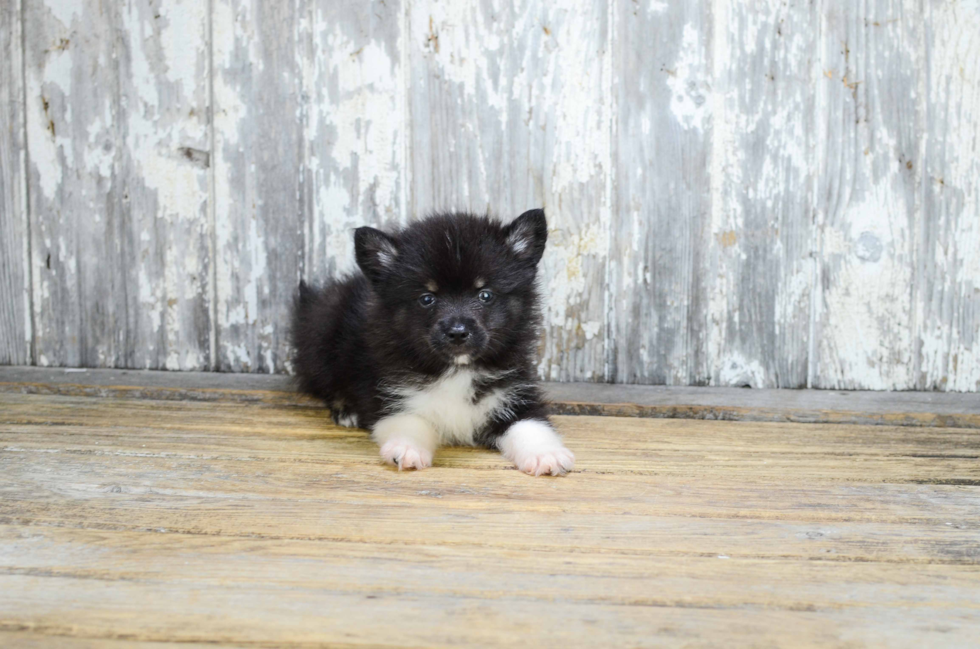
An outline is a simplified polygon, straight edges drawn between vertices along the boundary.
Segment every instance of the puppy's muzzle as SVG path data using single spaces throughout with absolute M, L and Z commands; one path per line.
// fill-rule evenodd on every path
M 447 343 L 454 346 L 462 346 L 466 344 L 470 341 L 472 334 L 472 329 L 465 321 L 456 321 L 447 324 L 441 328 Z

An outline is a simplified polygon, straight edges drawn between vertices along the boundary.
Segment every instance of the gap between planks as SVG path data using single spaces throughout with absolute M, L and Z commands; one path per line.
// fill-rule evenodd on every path
M 735 421 L 856 424 L 929 427 L 980 428 L 980 393 L 880 392 L 679 387 L 578 383 L 543 383 L 553 414 Z M 57 395 L 188 401 L 226 401 L 280 405 L 310 405 L 317 402 L 297 393 L 289 376 L 269 375 L 131 370 L 0 367 L 0 393 L 48 394 Z

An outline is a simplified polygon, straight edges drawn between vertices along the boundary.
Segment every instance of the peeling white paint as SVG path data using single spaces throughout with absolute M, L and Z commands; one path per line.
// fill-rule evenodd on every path
M 97 119 L 90 123 L 87 128 L 88 136 L 88 145 L 83 152 L 85 165 L 97 175 L 107 180 L 107 188 L 111 190 L 112 170 L 115 157 L 115 148 L 112 140 L 114 135 L 107 125 L 108 121 Z
M 732 101 L 729 89 L 720 83 L 729 65 L 729 47 L 730 8 L 728 2 L 722 2 L 715 7 L 713 29 L 714 36 L 712 69 L 719 80 L 712 89 L 708 102 L 712 127 L 711 138 L 710 179 L 711 210 L 709 222 L 713 243 L 724 245 L 726 233 L 737 233 L 743 229 L 742 215 L 737 202 L 732 200 L 730 192 L 732 185 L 738 186 L 741 181 L 734 130 L 728 111 L 728 103 Z M 720 372 L 720 362 L 726 355 L 726 338 L 724 329 L 727 319 L 731 318 L 733 326 L 738 327 L 738 312 L 731 309 L 729 298 L 738 294 L 735 277 L 731 269 L 719 266 L 717 262 L 710 266 L 707 313 L 708 317 L 706 336 L 711 369 L 710 377 L 716 385 Z
M 909 385 L 913 349 L 911 328 L 910 295 L 913 267 L 904 251 L 911 233 L 899 224 L 909 208 L 891 185 L 894 176 L 890 175 L 868 189 L 863 197 L 847 206 L 846 231 L 829 226 L 826 238 L 834 248 L 842 248 L 835 264 L 836 270 L 831 285 L 822 293 L 826 318 L 819 346 L 819 362 L 822 367 L 833 368 L 833 376 L 846 383 L 843 387 L 859 385 L 874 389 L 895 389 Z M 887 251 L 877 262 L 859 258 L 861 251 L 857 242 L 862 233 L 871 233 Z
M 581 325 L 586 340 L 591 340 L 599 334 L 603 327 L 603 322 L 591 321 L 589 322 L 583 322 Z
M 586 225 L 580 232 L 575 233 L 551 231 L 549 247 L 542 262 L 543 308 L 546 323 L 568 338 L 558 342 L 567 347 L 576 344 L 576 340 L 593 340 L 604 328 L 601 320 L 585 320 L 582 316 L 592 311 L 586 301 L 594 280 L 586 270 L 605 256 L 608 246 L 608 232 L 603 223 L 597 221 Z M 545 377 L 554 380 L 560 379 L 562 368 L 552 361 L 548 367 Z M 603 310 L 596 310 L 600 316 Z
M 44 5 L 61 24 L 66 28 L 70 28 L 79 12 L 79 8 L 78 3 L 71 0 L 44 0 Z
M 207 40 L 202 31 L 206 28 L 208 17 L 208 3 L 197 0 L 173 0 L 159 4 L 159 15 L 164 26 L 161 31 L 160 40 L 163 50 L 166 69 L 166 76 L 186 97 L 191 98 L 200 89 L 200 82 L 206 70 L 206 50 Z
M 694 128 L 704 131 L 705 121 L 709 108 L 708 96 L 710 92 L 709 77 L 700 31 L 693 24 L 686 24 L 683 29 L 682 45 L 678 57 L 666 83 L 671 91 L 670 103 L 671 109 L 679 124 L 686 128 Z
M 244 343 L 237 344 L 233 344 L 223 341 L 221 344 L 222 354 L 233 366 L 242 367 L 244 372 L 248 372 L 251 368 L 250 355 L 248 350 Z
M 71 102 L 66 100 L 72 96 L 72 85 L 73 59 L 70 53 L 64 50 L 54 50 L 46 57 L 41 75 L 29 74 L 27 80 L 28 106 L 27 119 L 28 141 L 31 148 L 31 163 L 38 171 L 41 188 L 47 200 L 54 200 L 57 192 L 63 181 L 62 166 L 59 162 L 59 153 L 70 167 L 74 162 L 74 150 L 70 139 L 57 133 L 64 130 L 71 121 Z M 52 106 L 56 99 L 65 103 L 64 115 L 54 115 Z
M 354 267 L 352 239 L 353 228 L 367 224 L 381 225 L 401 220 L 403 209 L 401 205 L 402 195 L 403 102 L 400 48 L 402 43 L 366 38 L 347 21 L 338 21 L 326 11 L 337 11 L 321 7 L 316 10 L 311 26 L 315 54 L 313 59 L 303 59 L 302 76 L 314 99 L 306 117 L 305 130 L 310 152 L 308 172 L 313 184 L 313 208 L 310 239 L 307 243 L 309 260 L 308 277 L 317 282 L 326 275 L 347 272 Z
M 767 384 L 766 371 L 758 360 L 747 358 L 738 352 L 734 352 L 717 360 L 719 368 L 716 384 L 721 386 L 734 387 L 745 387 L 760 388 Z
M 476 55 L 478 50 L 490 56 L 501 48 L 502 40 L 493 27 L 484 22 L 486 17 L 477 3 L 463 1 L 445 0 L 423 3 L 411 11 L 411 32 L 415 41 L 414 46 L 426 52 L 431 61 L 444 74 L 446 79 L 461 86 L 461 95 L 465 97 L 475 97 L 479 89 L 481 99 L 501 120 L 500 129 L 506 129 L 506 97 L 511 89 L 498 84 L 489 74 L 485 58 Z

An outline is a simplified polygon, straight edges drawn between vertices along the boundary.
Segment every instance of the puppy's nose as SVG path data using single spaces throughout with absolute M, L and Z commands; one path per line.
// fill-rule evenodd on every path
M 445 332 L 450 343 L 457 345 L 465 343 L 470 336 L 470 330 L 463 322 L 457 322 L 448 327 Z

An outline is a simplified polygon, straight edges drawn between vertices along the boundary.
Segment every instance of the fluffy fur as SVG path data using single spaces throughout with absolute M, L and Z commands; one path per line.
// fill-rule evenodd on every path
M 547 228 L 543 210 L 531 210 L 505 226 L 494 219 L 464 214 L 435 215 L 390 235 L 367 226 L 355 230 L 355 255 L 361 272 L 313 288 L 301 282 L 293 313 L 294 364 L 301 390 L 325 401 L 339 425 L 368 428 L 380 447 L 382 459 L 403 469 L 428 467 L 440 445 L 474 445 L 499 450 L 525 473 L 561 475 L 573 467 L 575 457 L 566 449 L 546 417 L 533 366 L 540 317 L 535 281 L 537 267 L 545 248 Z

